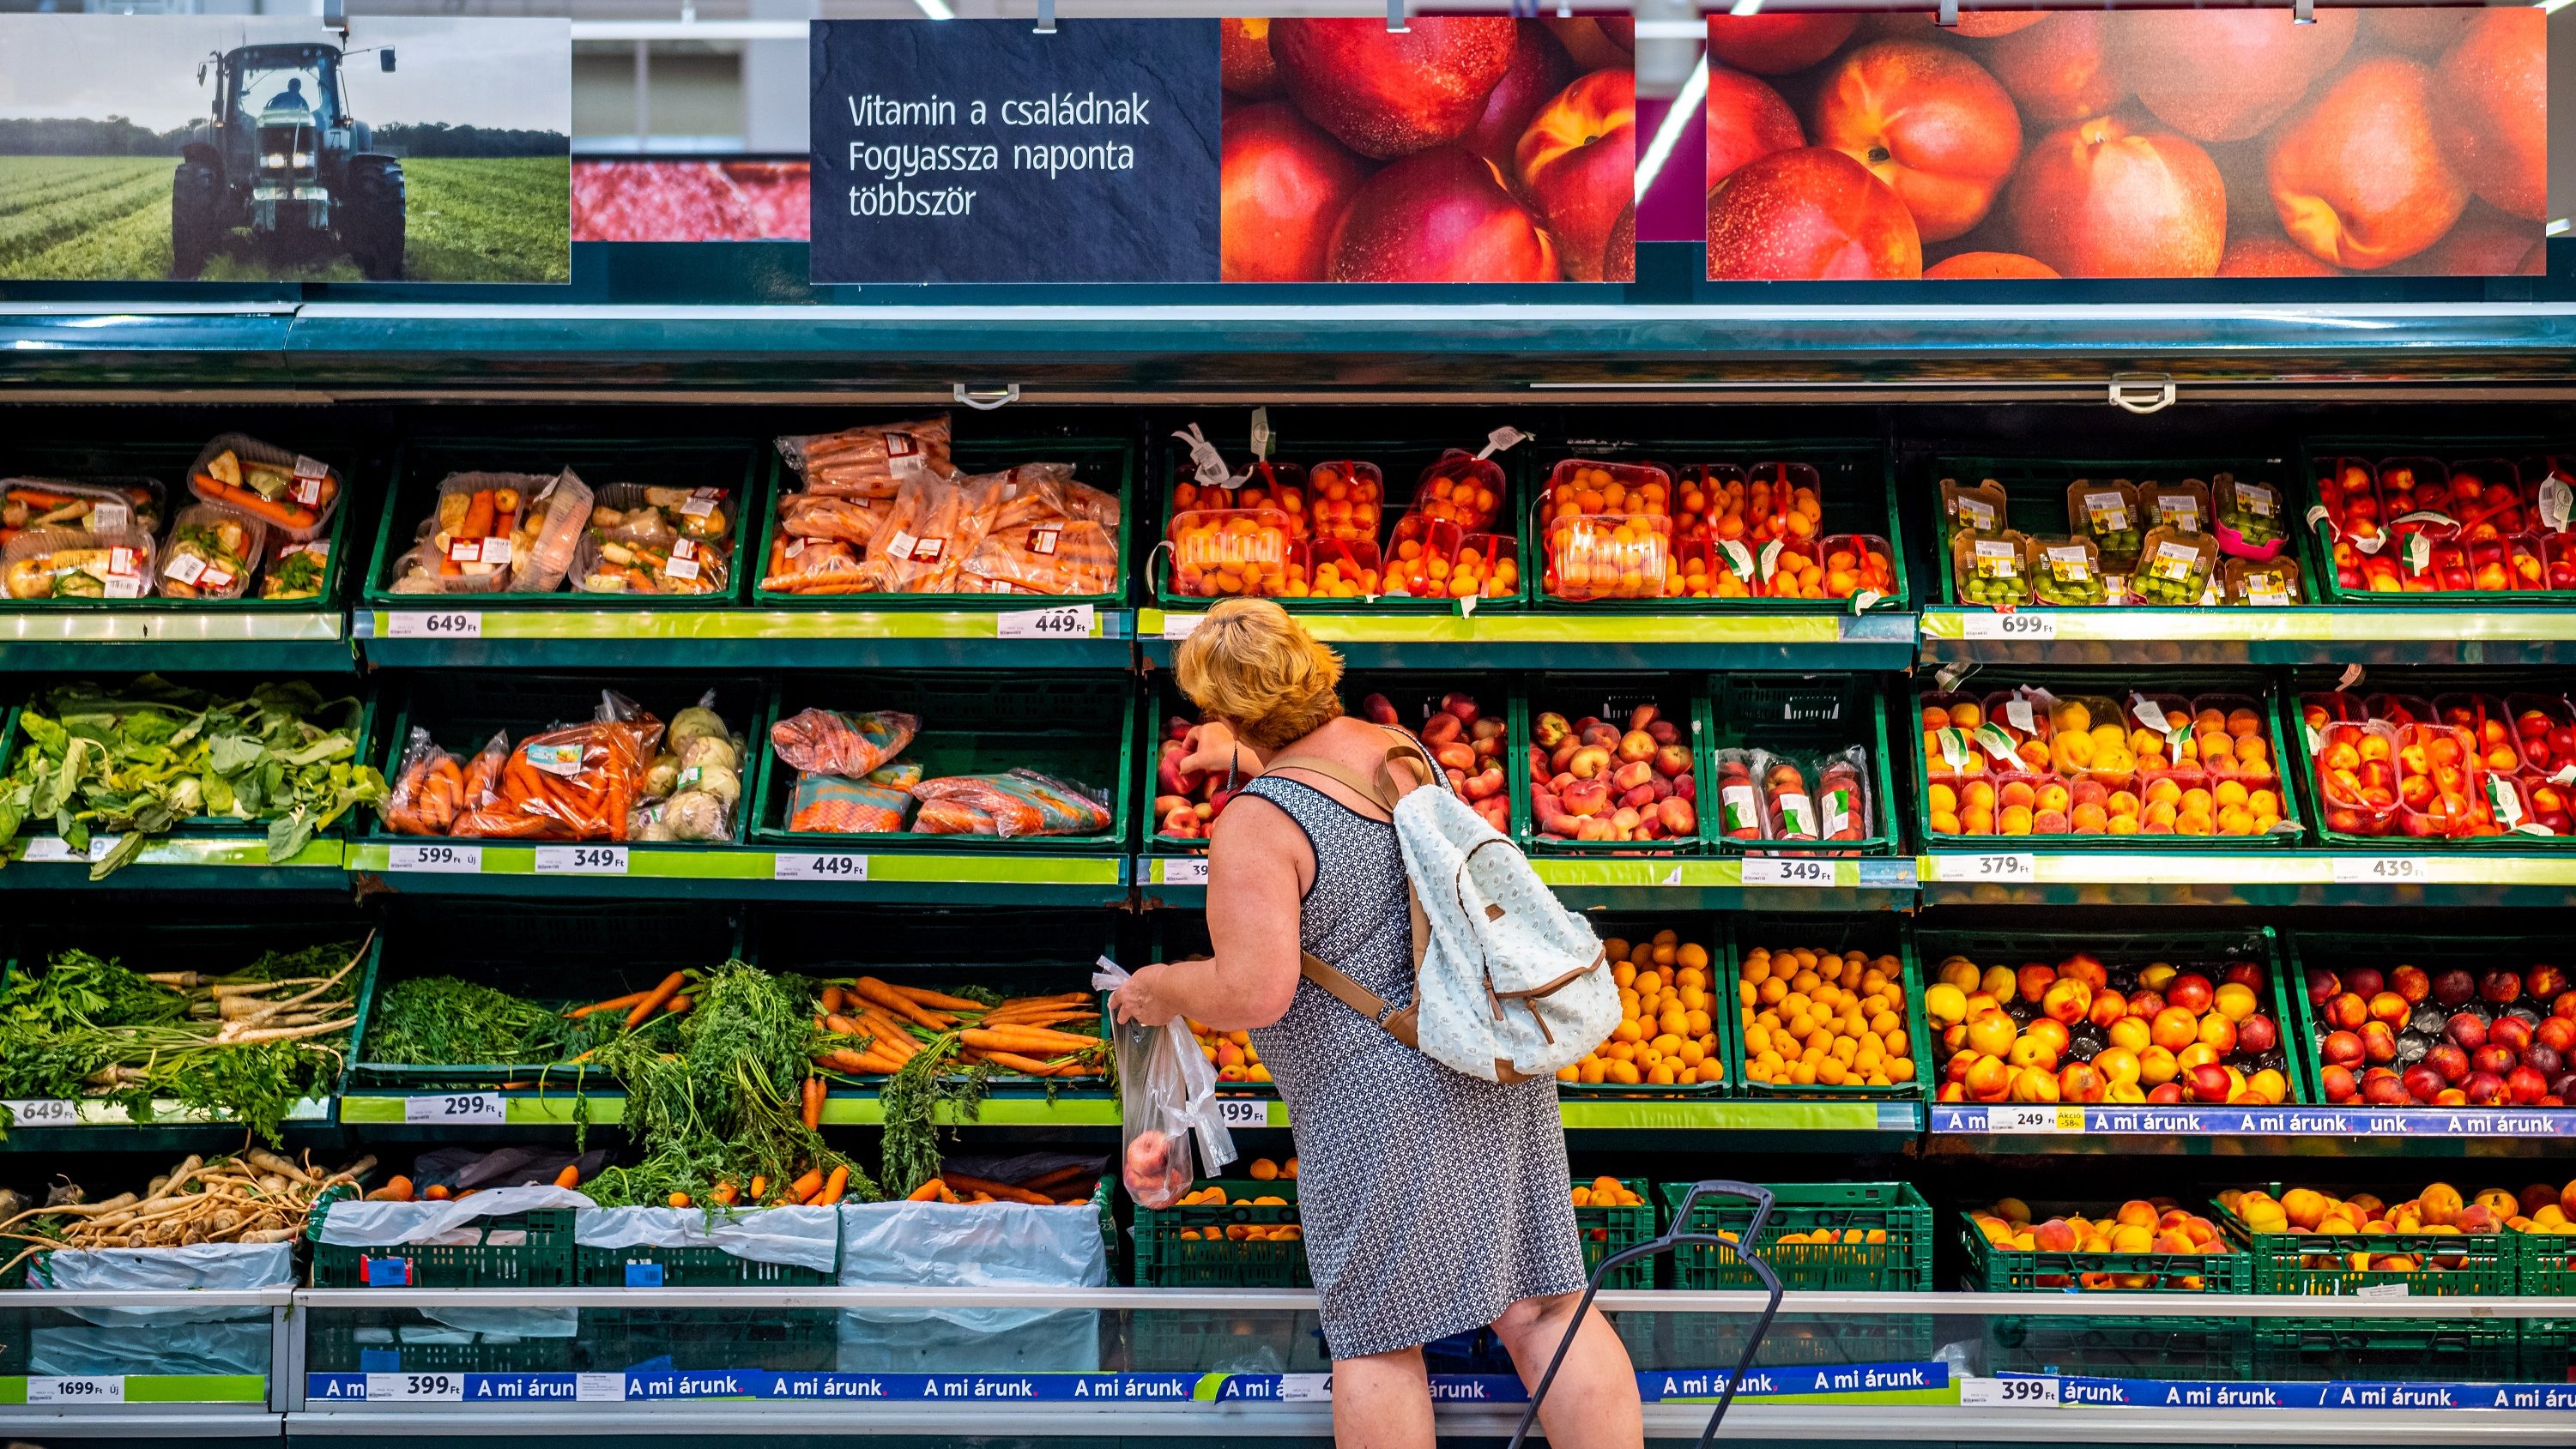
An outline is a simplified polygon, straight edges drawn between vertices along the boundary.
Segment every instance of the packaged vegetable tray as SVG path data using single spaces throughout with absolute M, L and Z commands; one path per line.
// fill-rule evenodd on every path
M 12 601 L 95 600 L 134 600 L 153 592 L 156 547 L 151 537 L 134 528 L 107 534 L 67 528 L 33 528 L 19 531 L 0 552 L 5 561 L 7 594 Z
M 190 469 L 190 487 L 199 500 L 232 508 L 263 520 L 285 538 L 300 541 L 321 536 L 340 506 L 344 485 L 339 471 L 327 463 L 236 433 L 227 433 L 210 440 Z
M 158 590 L 164 598 L 221 600 L 239 598 L 249 589 L 262 560 L 268 537 L 267 526 L 257 519 L 224 507 L 196 504 L 180 510 L 158 562 Z
M 146 477 L 98 477 L 79 480 L 25 476 L 0 479 L 0 544 L 5 544 L 20 531 L 32 529 L 71 529 L 97 534 L 116 534 L 131 530 L 157 537 L 166 514 L 166 493 L 160 481 Z

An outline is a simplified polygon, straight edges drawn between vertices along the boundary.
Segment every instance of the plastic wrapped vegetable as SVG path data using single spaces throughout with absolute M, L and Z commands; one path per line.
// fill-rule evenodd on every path
M 163 597 L 182 599 L 238 599 L 247 590 L 266 539 L 266 528 L 261 522 L 223 508 L 199 504 L 180 511 L 169 540 L 158 561 L 159 590 Z
M 2089 538 L 2071 536 L 2062 538 L 2039 537 L 2029 541 L 2029 556 L 2033 593 L 2039 604 L 2057 607 L 2101 605 L 2110 601 L 2095 543 Z
M 922 725 L 918 717 L 895 711 L 879 711 L 850 715 L 811 707 L 771 726 L 771 746 L 778 760 L 801 773 L 863 778 L 895 758 L 910 744 Z
M 922 803 L 913 826 L 914 833 L 991 835 L 1008 837 L 1093 834 L 1110 828 L 1110 811 L 1085 787 L 1022 768 L 1000 774 L 951 776 L 925 780 L 911 788 L 913 796 Z
M 862 547 L 842 541 L 781 535 L 773 538 L 767 566 L 758 586 L 764 590 L 805 595 L 862 593 Z
M 595 503 L 593 491 L 569 468 L 540 485 L 522 512 L 513 544 L 511 591 L 526 593 L 548 593 L 560 587 L 571 572 Z
M 902 833 L 914 801 L 905 788 L 877 785 L 830 775 L 811 774 L 800 777 L 791 797 L 788 830 L 798 833 L 860 834 Z
M 2130 589 L 2143 603 L 2166 606 L 2192 606 L 2200 604 L 2217 564 L 2218 548 L 2214 537 L 2206 533 L 2186 533 L 2173 527 L 2159 526 L 2149 530 Z
M 780 500 L 778 534 L 788 538 L 835 540 L 863 550 L 879 529 L 890 505 L 890 499 L 854 499 L 811 494 L 789 494 Z
M 132 530 L 157 535 L 163 520 L 163 489 L 156 480 L 115 478 L 76 481 L 19 477 L 0 482 L 0 543 L 5 543 L 19 531 L 36 528 L 76 529 L 99 535 Z
M 916 477 L 905 482 L 871 542 L 860 573 L 863 585 L 872 591 L 894 593 L 957 593 L 961 563 L 980 545 L 999 508 L 1000 484 L 994 476 L 953 478 Z
M 629 838 L 646 841 L 723 842 L 733 840 L 735 812 L 741 795 L 742 748 L 715 709 L 712 690 L 695 706 L 683 710 L 673 719 L 663 742 L 672 753 L 666 781 L 659 759 L 645 774 L 645 793 L 649 800 L 630 823 Z
M 404 835 L 447 835 L 466 806 L 464 764 L 456 755 L 437 746 L 427 730 L 414 727 L 381 814 L 388 829 Z
M 269 600 L 300 600 L 320 597 L 327 580 L 331 547 L 326 539 L 301 542 L 284 542 L 276 546 L 275 553 L 262 576 L 260 597 Z
M 4 553 L 7 596 L 15 600 L 91 599 L 137 599 L 149 591 L 156 552 L 150 536 L 132 528 L 118 534 L 94 534 L 77 528 L 27 529 L 10 540 Z
M 661 722 L 621 696 L 608 694 L 593 722 L 545 731 L 518 742 L 502 766 L 492 800 L 459 816 L 451 832 L 457 836 L 567 840 L 625 840 L 634 803 L 641 798 L 643 773 L 664 733 Z
M 2089 539 L 2095 545 L 2098 558 L 2124 570 L 2140 548 L 2146 526 L 2136 488 L 2126 479 L 2101 480 L 2077 479 L 2067 489 L 2067 514 L 2069 532 Z
M 2031 600 L 2027 539 L 2017 531 L 2005 530 L 1995 535 L 1959 532 L 1952 539 L 1953 577 L 1959 602 L 1997 607 L 2028 604 Z
M 1211 1174 L 1236 1157 L 1232 1139 L 1214 1107 L 1215 1069 L 1184 1021 L 1176 1020 L 1159 1027 L 1122 1023 L 1113 1038 L 1120 1083 L 1122 1133 L 1121 1182 L 1138 1206 L 1158 1209 L 1173 1205 L 1187 1192 L 1194 1176 L 1193 1137 L 1205 1167 Z M 1126 971 L 1104 955 L 1092 983 L 1095 989 L 1113 992 L 1129 978 Z
M 198 498 L 257 517 L 291 539 L 302 540 L 320 535 L 339 505 L 343 489 L 339 473 L 327 463 L 237 434 L 224 434 L 211 441 L 191 469 L 190 486 Z
M 2145 482 L 2138 490 L 2140 506 L 2149 528 L 2164 526 L 2183 533 L 2209 533 L 2213 520 L 2208 486 L 2198 479 L 2186 479 L 2176 483 Z
M 576 591 L 652 595 L 702 595 L 723 592 L 730 578 L 731 514 L 729 495 L 721 490 L 614 484 L 599 489 L 582 542 L 576 551 L 572 577 Z
M 1954 479 L 1944 478 L 1939 485 L 1945 523 L 1951 532 L 1992 533 L 2003 529 L 2006 518 L 2007 500 L 2001 485 L 1990 478 L 1973 485 L 1961 485 Z
M 858 427 L 831 433 L 777 439 L 779 451 L 802 481 L 805 493 L 845 498 L 891 498 L 908 478 L 920 476 L 943 477 L 952 472 L 950 423 L 946 414 L 915 421 Z

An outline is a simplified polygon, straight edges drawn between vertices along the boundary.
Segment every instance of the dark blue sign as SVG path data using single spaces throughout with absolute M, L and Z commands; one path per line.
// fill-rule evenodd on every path
M 811 29 L 812 279 L 815 283 L 1212 282 L 1219 280 L 1219 40 L 1216 20 L 1084 20 L 1039 35 L 1024 21 L 814 21 Z

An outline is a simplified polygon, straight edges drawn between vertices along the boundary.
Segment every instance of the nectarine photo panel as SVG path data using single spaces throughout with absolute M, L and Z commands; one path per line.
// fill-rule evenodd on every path
M 2540 275 L 2543 260 L 2547 108 L 2545 16 L 2538 8 L 2320 9 L 2303 25 L 2286 10 L 1964 11 L 1950 28 L 1924 13 L 1713 15 L 1707 20 L 1706 275 L 1714 281 Z
M 1423 17 L 1398 34 L 1373 17 L 1222 20 L 1222 278 L 1250 282 L 1540 283 L 1633 281 L 1637 155 L 1633 20 L 1618 18 Z

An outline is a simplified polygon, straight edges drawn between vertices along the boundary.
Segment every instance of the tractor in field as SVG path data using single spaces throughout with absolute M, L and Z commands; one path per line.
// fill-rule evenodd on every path
M 175 277 L 192 280 L 228 233 L 247 227 L 265 257 L 288 263 L 342 248 L 368 280 L 401 280 L 406 233 L 404 175 L 398 158 L 374 152 L 371 127 L 350 116 L 345 86 L 346 53 L 335 43 L 256 44 L 210 55 L 198 65 L 198 84 L 217 79 L 211 114 L 193 123 L 172 182 L 172 270 Z M 378 50 L 380 70 L 395 71 L 395 52 Z

